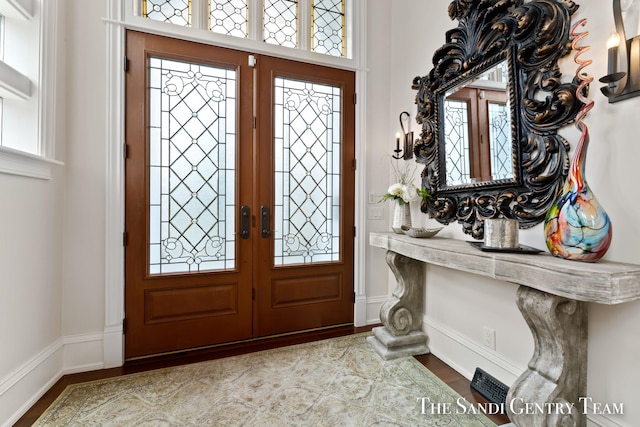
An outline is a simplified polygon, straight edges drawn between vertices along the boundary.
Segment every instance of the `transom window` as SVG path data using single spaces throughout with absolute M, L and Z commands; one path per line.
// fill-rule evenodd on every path
M 191 26 L 191 0 L 144 0 L 142 5 L 143 7 L 143 16 L 155 20 L 185 26 Z
M 235 37 L 259 40 L 271 44 L 292 48 L 307 50 L 326 55 L 341 57 L 346 57 L 346 23 L 345 0 L 142 0 L 141 16 L 149 19 L 186 27 L 205 28 L 210 31 Z M 251 28 L 261 29 L 261 34 L 253 34 Z M 205 16 L 206 24 L 201 21 L 193 16 Z
M 247 0 L 209 0 L 209 29 L 214 32 L 244 38 L 248 37 L 248 7 Z

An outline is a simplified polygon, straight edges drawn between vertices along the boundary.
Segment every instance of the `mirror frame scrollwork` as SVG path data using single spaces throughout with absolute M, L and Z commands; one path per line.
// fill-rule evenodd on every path
M 571 17 L 579 7 L 571 0 L 458 0 L 449 4 L 449 18 L 459 21 L 459 26 L 446 33 L 446 42 L 433 56 L 434 67 L 427 76 L 414 78 L 412 88 L 416 91 L 417 121 L 422 127 L 420 137 L 414 145 L 415 161 L 425 165 L 422 175 L 422 184 L 431 196 L 422 201 L 421 210 L 445 225 L 455 221 L 462 223 L 464 232 L 479 240 L 484 235 L 484 219 L 502 217 L 517 219 L 521 228 L 529 228 L 542 221 L 566 178 L 569 167 L 569 143 L 556 132 L 573 121 L 582 104 L 576 97 L 577 80 L 563 83 L 558 61 L 571 52 Z M 441 113 L 445 91 L 506 58 L 509 64 L 511 82 L 509 93 L 512 121 L 514 179 L 471 183 L 453 187 L 446 187 L 445 157 Z

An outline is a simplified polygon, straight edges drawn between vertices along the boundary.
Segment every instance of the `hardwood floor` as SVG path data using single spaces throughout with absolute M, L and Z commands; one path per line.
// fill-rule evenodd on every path
M 18 422 L 13 427 L 24 427 L 31 426 L 65 389 L 68 385 L 167 367 L 193 363 L 274 348 L 370 331 L 372 326 L 358 328 L 350 326 L 336 328 L 250 341 L 211 348 L 161 356 L 151 358 L 128 361 L 121 367 L 75 374 L 66 375 L 62 378 L 36 402 Z M 470 382 L 435 356 L 430 354 L 416 357 L 421 363 L 463 397 L 473 404 L 480 403 L 487 403 L 487 400 L 470 388 Z M 491 420 L 498 425 L 510 422 L 505 415 L 487 415 Z

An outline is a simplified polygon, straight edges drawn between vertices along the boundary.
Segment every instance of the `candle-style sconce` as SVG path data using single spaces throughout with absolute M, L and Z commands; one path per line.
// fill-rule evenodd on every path
M 602 93 L 609 99 L 609 104 L 640 95 L 640 35 L 627 40 L 622 15 L 621 0 L 613 0 L 613 9 L 616 32 L 612 34 L 607 43 L 608 53 L 608 74 L 598 80 L 608 85 L 601 88 Z
M 396 154 L 391 156 L 396 159 L 401 159 L 408 160 L 413 157 L 413 145 L 414 139 L 413 132 L 406 132 L 405 127 L 403 121 L 403 117 L 406 116 L 407 124 L 411 115 L 408 112 L 404 111 L 399 116 L 400 125 L 402 130 L 403 138 L 403 142 L 402 149 L 400 144 L 401 140 L 400 134 L 396 134 L 396 149 L 392 151 Z

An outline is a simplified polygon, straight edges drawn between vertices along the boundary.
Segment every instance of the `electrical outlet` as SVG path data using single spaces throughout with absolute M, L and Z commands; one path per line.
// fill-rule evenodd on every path
M 482 344 L 487 347 L 493 350 L 497 349 L 496 348 L 496 334 L 495 330 L 492 329 L 485 326 L 484 328 L 483 326 Z

